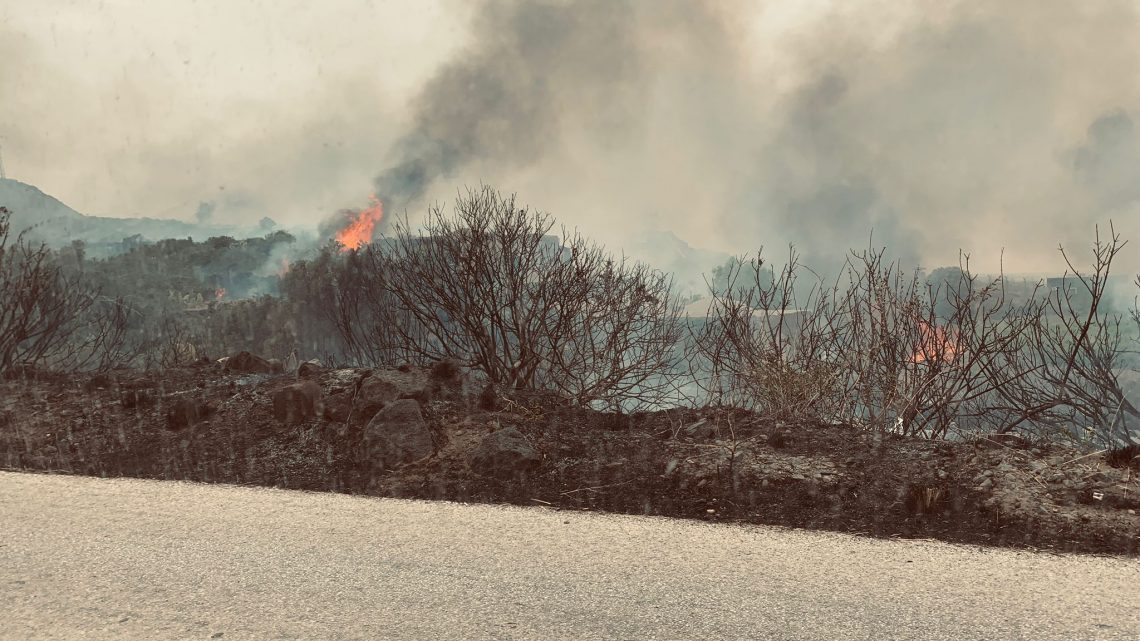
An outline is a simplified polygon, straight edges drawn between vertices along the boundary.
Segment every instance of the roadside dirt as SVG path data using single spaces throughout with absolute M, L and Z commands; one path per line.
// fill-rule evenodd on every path
M 738 411 L 676 410 L 633 415 L 615 415 L 574 408 L 549 395 L 483 395 L 459 378 L 441 382 L 425 370 L 331 370 L 313 376 L 322 393 L 317 416 L 284 423 L 273 394 L 298 380 L 294 376 L 226 373 L 205 365 L 153 375 L 125 371 L 98 377 L 53 377 L 0 381 L 0 467 L 18 470 L 262 485 L 307 490 L 474 502 L 503 502 L 554 509 L 597 510 L 844 531 L 882 537 L 906 537 L 1084 553 L 1137 554 L 1140 550 L 1140 458 L 1119 457 L 1110 466 L 1104 453 L 1085 454 L 1067 447 L 981 439 L 974 442 L 936 442 L 871 434 L 851 427 L 767 421 Z M 392 397 L 416 399 L 435 446 L 433 455 L 383 470 L 372 463 L 364 436 L 368 416 L 385 403 L 367 402 L 360 389 L 364 381 L 381 381 Z M 472 469 L 471 458 L 490 433 L 516 428 L 537 455 L 533 465 L 513 473 L 483 476 Z

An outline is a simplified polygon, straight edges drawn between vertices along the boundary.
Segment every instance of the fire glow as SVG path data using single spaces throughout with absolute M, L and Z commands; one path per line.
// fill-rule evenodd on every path
M 913 363 L 939 362 L 944 363 L 953 361 L 957 355 L 957 349 L 953 337 L 948 335 L 944 328 L 932 325 L 920 320 L 918 323 L 920 340 L 921 344 L 913 356 Z
M 381 201 L 374 193 L 370 198 L 370 205 L 359 212 L 353 220 L 343 229 L 336 233 L 335 239 L 342 245 L 341 251 L 346 252 L 360 247 L 371 242 L 375 227 L 383 218 L 383 207 Z

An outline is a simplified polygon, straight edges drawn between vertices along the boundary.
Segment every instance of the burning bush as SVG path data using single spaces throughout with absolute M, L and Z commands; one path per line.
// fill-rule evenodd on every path
M 944 437 L 956 427 L 976 431 L 1070 437 L 1073 425 L 1085 426 L 1100 445 L 1129 444 L 1140 413 L 1121 387 L 1121 372 L 1131 365 L 1120 327 L 1125 317 L 1102 306 L 1112 261 L 1124 244 L 1114 232 L 1109 242 L 1094 242 L 1091 273 L 1081 274 L 1062 248 L 1062 255 L 1077 286 L 1046 290 L 1041 282 L 1017 301 L 1008 296 L 1003 275 L 985 281 L 972 272 L 965 254 L 951 284 L 935 278 L 921 285 L 917 274 L 906 275 L 897 263 L 886 263 L 883 250 L 850 254 L 844 278 L 830 285 L 817 277 L 805 297 L 797 283 L 803 271 L 794 252 L 781 272 L 770 276 L 761 253 L 749 262 L 741 259 L 721 270 L 706 320 L 692 328 L 689 355 L 701 391 L 692 402 L 746 408 L 777 418 L 807 418 L 858 424 L 908 435 Z
M 554 223 L 549 215 L 518 208 L 514 200 L 485 187 L 457 200 L 454 218 L 433 207 L 422 233 L 413 233 L 407 220 L 394 224 L 394 238 L 348 254 L 337 278 L 335 314 L 341 335 L 360 360 L 378 363 L 454 360 L 481 371 L 491 383 L 509 388 L 553 390 L 584 404 L 599 401 L 614 406 L 658 399 L 668 386 L 680 334 L 679 309 L 669 278 L 644 266 L 615 261 L 599 247 L 574 234 L 563 242 L 548 234 Z

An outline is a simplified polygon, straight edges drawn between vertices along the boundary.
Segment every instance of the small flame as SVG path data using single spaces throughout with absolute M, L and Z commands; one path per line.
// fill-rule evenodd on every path
M 221 301 L 225 297 L 226 293 L 226 289 L 221 287 L 220 287 L 215 290 L 215 301 Z
M 952 337 L 947 335 L 945 328 L 931 325 L 919 319 L 918 324 L 920 340 L 920 344 L 913 356 L 912 362 L 916 363 L 937 362 L 950 362 L 957 356 L 957 348 Z
M 371 242 L 375 226 L 383 217 L 383 208 L 381 200 L 373 193 L 370 197 L 370 206 L 360 211 L 348 226 L 336 233 L 336 239 L 342 246 L 341 252 L 346 252 L 360 247 Z

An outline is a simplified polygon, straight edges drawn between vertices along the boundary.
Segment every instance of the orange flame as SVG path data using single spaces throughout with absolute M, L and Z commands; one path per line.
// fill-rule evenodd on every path
M 957 356 L 957 349 L 952 336 L 948 336 L 944 327 L 932 326 L 924 321 L 918 320 L 920 344 L 913 356 L 912 362 L 916 363 L 935 362 L 950 362 Z
M 356 217 L 347 227 L 336 233 L 336 239 L 342 246 L 341 251 L 346 252 L 371 242 L 375 226 L 383 217 L 383 207 L 378 197 L 373 193 L 370 197 L 370 206 L 359 212 Z
M 221 287 L 220 287 L 215 290 L 215 301 L 221 301 L 225 297 L 226 293 L 226 289 Z

